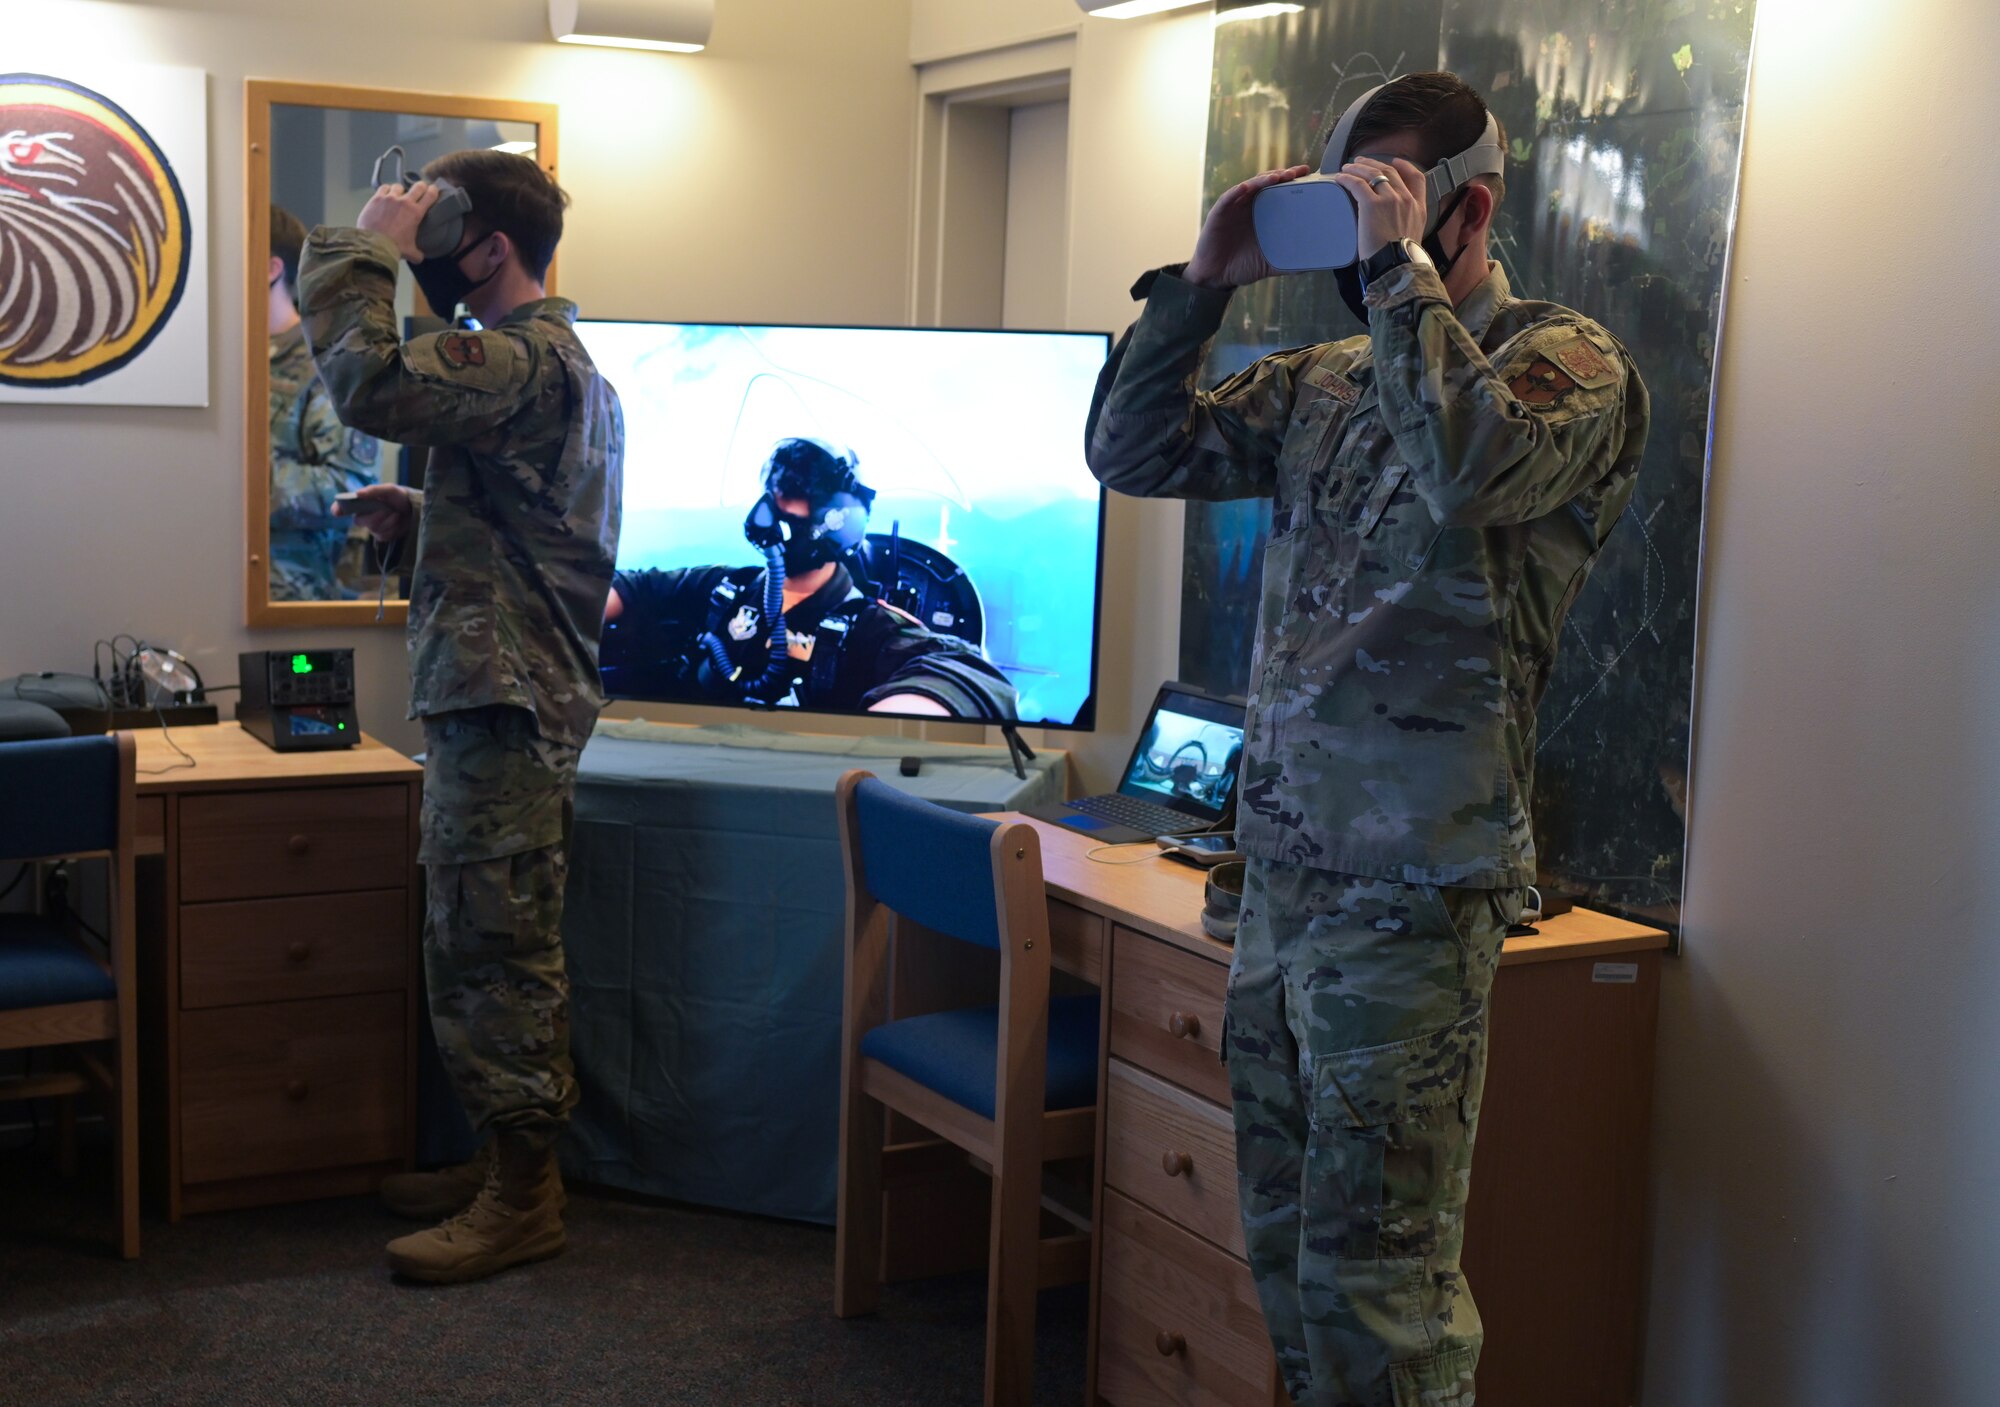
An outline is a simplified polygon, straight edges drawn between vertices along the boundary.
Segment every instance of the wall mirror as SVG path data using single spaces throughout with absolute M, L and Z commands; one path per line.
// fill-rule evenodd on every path
M 370 541 L 331 511 L 333 496 L 374 481 L 421 484 L 424 453 L 340 426 L 316 381 L 283 262 L 274 251 L 273 231 L 327 224 L 352 224 L 372 190 L 376 160 L 398 145 L 412 174 L 438 155 L 465 148 L 496 148 L 529 155 L 558 180 L 555 105 L 374 89 L 253 81 L 247 83 L 245 321 L 246 622 L 251 626 L 353 626 L 381 621 L 404 622 L 407 579 L 393 574 L 384 582 Z M 406 336 L 443 325 L 453 309 L 429 309 L 406 267 L 399 267 L 395 306 Z M 556 292 L 556 268 L 550 268 L 547 288 Z

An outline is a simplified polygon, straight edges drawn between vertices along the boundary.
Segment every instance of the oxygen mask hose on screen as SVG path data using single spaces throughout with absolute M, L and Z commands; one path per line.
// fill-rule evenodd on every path
M 764 551 L 767 566 L 764 617 L 770 624 L 769 663 L 764 674 L 746 685 L 746 696 L 759 701 L 776 704 L 790 687 L 791 669 L 788 638 L 784 617 L 784 589 L 786 578 L 783 547 L 767 546 Z
M 739 667 L 732 658 L 724 641 L 712 630 L 703 635 L 701 642 L 717 675 L 737 686 L 742 698 L 775 704 L 790 686 L 791 674 L 788 639 L 784 619 L 784 590 L 786 579 L 783 549 L 781 544 L 766 544 L 761 547 L 766 563 L 766 589 L 763 605 L 764 619 L 770 622 L 769 663 L 762 674 L 745 680 L 745 667 Z

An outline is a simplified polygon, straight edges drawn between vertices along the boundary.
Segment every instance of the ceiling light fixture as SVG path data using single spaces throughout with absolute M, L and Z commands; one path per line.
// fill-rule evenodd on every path
M 715 0 L 548 0 L 550 31 L 557 42 L 574 44 L 693 54 L 706 48 L 712 26 Z
M 537 149 L 537 143 L 526 141 L 504 141 L 493 145 L 490 149 L 501 153 L 525 155 L 532 153 Z
M 1206 0 L 1078 0 L 1079 7 L 1093 17 L 1112 19 L 1129 19 L 1191 6 Z
M 1284 15 L 1301 13 L 1305 6 L 1301 3 L 1292 3 L 1288 0 L 1271 0 L 1271 3 L 1257 3 L 1217 12 L 1214 18 L 1217 25 L 1241 21 L 1247 21 Z

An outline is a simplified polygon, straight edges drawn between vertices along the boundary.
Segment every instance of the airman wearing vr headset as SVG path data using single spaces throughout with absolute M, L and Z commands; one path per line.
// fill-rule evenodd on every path
M 1148 274 L 1134 291 L 1147 305 L 1102 374 L 1089 425 L 1089 463 L 1106 486 L 1135 495 L 1272 500 L 1236 840 L 1250 859 L 1225 1023 L 1248 1253 L 1287 1388 L 1297 1403 L 1470 1404 L 1482 1332 L 1458 1263 L 1486 1057 L 1486 1008 L 1502 940 L 1536 874 L 1530 815 L 1537 712 L 1566 612 L 1632 494 L 1648 421 L 1648 395 L 1625 349 L 1602 327 L 1568 308 L 1518 298 L 1486 251 L 1504 184 L 1505 135 L 1477 93 L 1448 73 L 1392 81 L 1351 104 L 1328 137 L 1322 165 L 1266 172 L 1227 191 L 1210 211 L 1189 264 Z M 1203 353 L 1237 287 L 1279 272 L 1332 268 L 1367 334 L 1270 355 L 1208 392 L 1196 388 Z
M 604 700 L 598 673 L 599 635 L 619 537 L 624 429 L 620 401 L 575 334 L 576 304 L 546 295 L 546 276 L 561 237 L 568 196 L 530 157 L 481 148 L 445 154 L 413 180 L 397 166 L 347 228 L 321 227 L 308 236 L 300 272 L 304 326 L 315 364 L 342 423 L 373 436 L 429 451 L 422 492 L 388 482 L 361 489 L 352 514 L 377 539 L 416 542 L 408 607 L 412 716 L 423 719 L 426 757 L 418 855 L 428 871 L 424 961 L 434 1034 L 451 1084 L 486 1144 L 472 1161 L 436 1172 L 393 1175 L 382 1184 L 382 1200 L 398 1214 L 439 1224 L 390 1242 L 387 1259 L 399 1274 L 430 1283 L 464 1282 L 562 1251 L 564 1195 L 554 1151 L 578 1097 L 568 1035 L 568 989 L 561 926 L 577 764 Z M 398 264 L 406 264 L 439 317 L 463 308 L 478 324 L 404 340 L 394 301 Z

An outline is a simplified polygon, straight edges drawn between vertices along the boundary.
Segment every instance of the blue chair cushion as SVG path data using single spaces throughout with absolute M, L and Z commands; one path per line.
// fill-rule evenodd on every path
M 991 1005 L 907 1018 L 868 1030 L 861 1042 L 861 1052 L 986 1119 L 994 1118 L 999 1008 Z M 1055 1111 L 1089 1106 L 1097 1100 L 1099 995 L 1086 994 L 1053 998 L 1049 1005 L 1046 1110 Z
M 32 915 L 0 915 L 0 1011 L 115 998 L 116 990 L 114 980 L 52 921 Z
M 905 793 L 871 776 L 863 779 L 855 790 L 855 810 L 864 882 L 871 895 L 897 913 L 939 933 L 995 950 L 1000 944 L 991 847 L 998 823 L 955 811 Z
M 0 747 L 0 858 L 15 859 L 112 849 L 117 843 L 117 814 L 121 783 L 117 738 L 106 735 L 11 742 Z

